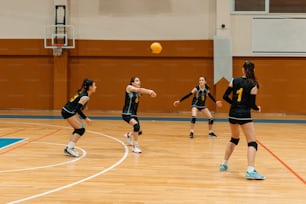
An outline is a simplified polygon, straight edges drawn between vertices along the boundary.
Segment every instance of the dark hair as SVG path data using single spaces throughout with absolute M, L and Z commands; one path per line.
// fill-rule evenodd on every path
M 257 88 L 259 88 L 259 84 L 256 78 L 254 70 L 255 66 L 253 62 L 249 61 L 245 61 L 245 63 L 243 65 L 245 72 L 246 77 L 251 84 L 255 86 L 257 86 Z
M 132 76 L 130 80 L 130 84 L 131 86 L 134 81 L 135 83 L 135 79 L 139 77 L 133 76 L 133 77 Z
M 198 78 L 204 78 L 206 81 L 206 77 L 203 75 L 202 75 Z
M 82 85 L 80 89 L 79 88 L 78 92 L 84 91 L 88 91 L 90 86 L 92 86 L 94 82 L 93 80 L 85 78 L 82 83 Z

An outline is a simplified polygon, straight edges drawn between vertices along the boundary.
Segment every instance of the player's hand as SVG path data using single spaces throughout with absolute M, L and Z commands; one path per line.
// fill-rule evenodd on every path
M 174 101 L 173 106 L 176 107 L 179 105 L 180 101 L 178 100 L 176 101 Z
M 256 106 L 259 108 L 258 112 L 261 112 L 261 106 Z
M 150 94 L 151 97 L 156 97 L 158 95 L 152 90 Z
M 88 116 L 86 119 L 87 124 L 89 125 L 93 122 L 92 121 Z
M 217 108 L 218 107 L 222 107 L 223 103 L 222 105 L 222 101 L 216 101 Z

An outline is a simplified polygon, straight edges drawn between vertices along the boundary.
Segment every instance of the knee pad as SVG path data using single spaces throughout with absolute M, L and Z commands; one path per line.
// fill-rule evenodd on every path
M 258 146 L 256 141 L 252 141 L 248 143 L 249 148 L 251 146 L 255 148 L 257 152 Z
M 85 128 L 81 128 L 79 129 L 75 129 L 73 132 L 74 135 L 75 133 L 81 136 L 85 133 Z
M 192 116 L 191 123 L 195 124 L 196 122 L 196 117 Z
M 214 119 L 213 118 L 209 118 L 211 119 L 208 119 L 208 124 L 211 125 L 214 123 Z
M 139 132 L 140 128 L 140 125 L 137 123 L 133 125 L 133 131 L 135 132 Z
M 142 131 L 140 130 L 138 133 L 139 136 L 142 135 Z
M 238 138 L 234 138 L 232 137 L 230 141 L 232 143 L 236 145 L 238 145 L 240 139 Z

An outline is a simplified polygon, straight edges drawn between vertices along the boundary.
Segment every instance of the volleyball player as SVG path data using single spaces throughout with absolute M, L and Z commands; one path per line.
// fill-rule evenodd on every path
M 65 148 L 64 152 L 74 157 L 78 157 L 79 153 L 78 152 L 74 150 L 75 145 L 82 136 L 84 135 L 85 131 L 85 127 L 81 119 L 80 118 L 84 119 L 90 125 L 91 121 L 83 112 L 83 110 L 87 108 L 87 104 L 89 100 L 89 97 L 94 93 L 95 93 L 97 87 L 94 81 L 89 79 L 84 79 L 82 84 L 81 89 L 79 89 L 77 94 L 68 101 L 62 109 L 61 113 L 63 117 L 71 126 L 74 130 L 66 148 Z
M 136 153 L 140 153 L 142 152 L 139 146 L 138 140 L 138 136 L 142 134 L 142 133 L 137 115 L 137 111 L 140 99 L 140 95 L 143 94 L 147 94 L 151 96 L 152 97 L 156 97 L 157 95 L 154 91 L 149 89 L 143 88 L 141 88 L 141 83 L 139 78 L 137 77 L 132 77 L 130 80 L 130 84 L 126 87 L 125 96 L 125 101 L 122 113 L 122 117 L 124 121 L 125 121 L 132 126 L 133 126 L 133 131 L 128 133 L 124 135 L 127 141 L 128 145 L 129 145 L 133 146 L 132 151 Z
M 179 103 L 180 103 L 191 96 L 192 95 L 194 95 L 192 101 L 192 108 L 191 112 L 192 112 L 191 124 L 190 135 L 189 133 L 190 138 L 194 138 L 194 128 L 196 121 L 198 112 L 202 112 L 208 119 L 208 125 L 209 129 L 208 136 L 213 137 L 217 137 L 217 136 L 213 131 L 212 127 L 213 127 L 214 120 L 212 115 L 208 108 L 206 106 L 206 99 L 208 95 L 212 101 L 215 102 L 218 107 L 222 107 L 222 101 L 216 101 L 216 99 L 211 95 L 209 86 L 206 83 L 206 79 L 202 75 L 199 79 L 199 85 L 192 89 L 191 92 L 186 95 L 179 100 L 174 101 L 173 106 L 177 107 Z
M 253 179 L 262 180 L 266 178 L 265 176 L 259 174 L 255 169 L 255 158 L 258 147 L 256 140 L 256 136 L 255 129 L 251 116 L 251 109 L 261 111 L 261 107 L 256 105 L 256 95 L 258 91 L 259 86 L 255 76 L 254 67 L 254 62 L 246 61 L 243 65 L 242 72 L 243 76 L 232 80 L 224 94 L 223 99 L 230 103 L 231 105 L 229 113 L 229 123 L 231 131 L 231 138 L 229 142 L 226 147 L 224 158 L 224 160 L 220 166 L 220 171 L 228 171 L 228 161 L 234 150 L 239 141 L 240 133 L 240 126 L 247 140 L 248 146 L 247 157 L 248 161 L 248 165 L 246 175 L 245 174 L 246 179 Z M 231 94 L 231 98 L 229 97 Z

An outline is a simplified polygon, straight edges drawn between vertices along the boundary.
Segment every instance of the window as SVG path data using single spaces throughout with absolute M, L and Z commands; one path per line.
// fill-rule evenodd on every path
M 231 0 L 231 7 L 232 13 L 242 13 L 251 14 L 270 13 L 306 13 L 306 0 Z
M 265 11 L 265 0 L 235 0 L 235 4 L 234 5 L 235 11 Z
M 304 0 L 270 0 L 270 13 L 306 13 L 306 1 Z
M 270 0 L 231 0 L 232 13 L 267 13 L 268 11 L 268 6 L 267 8 L 268 2 Z

